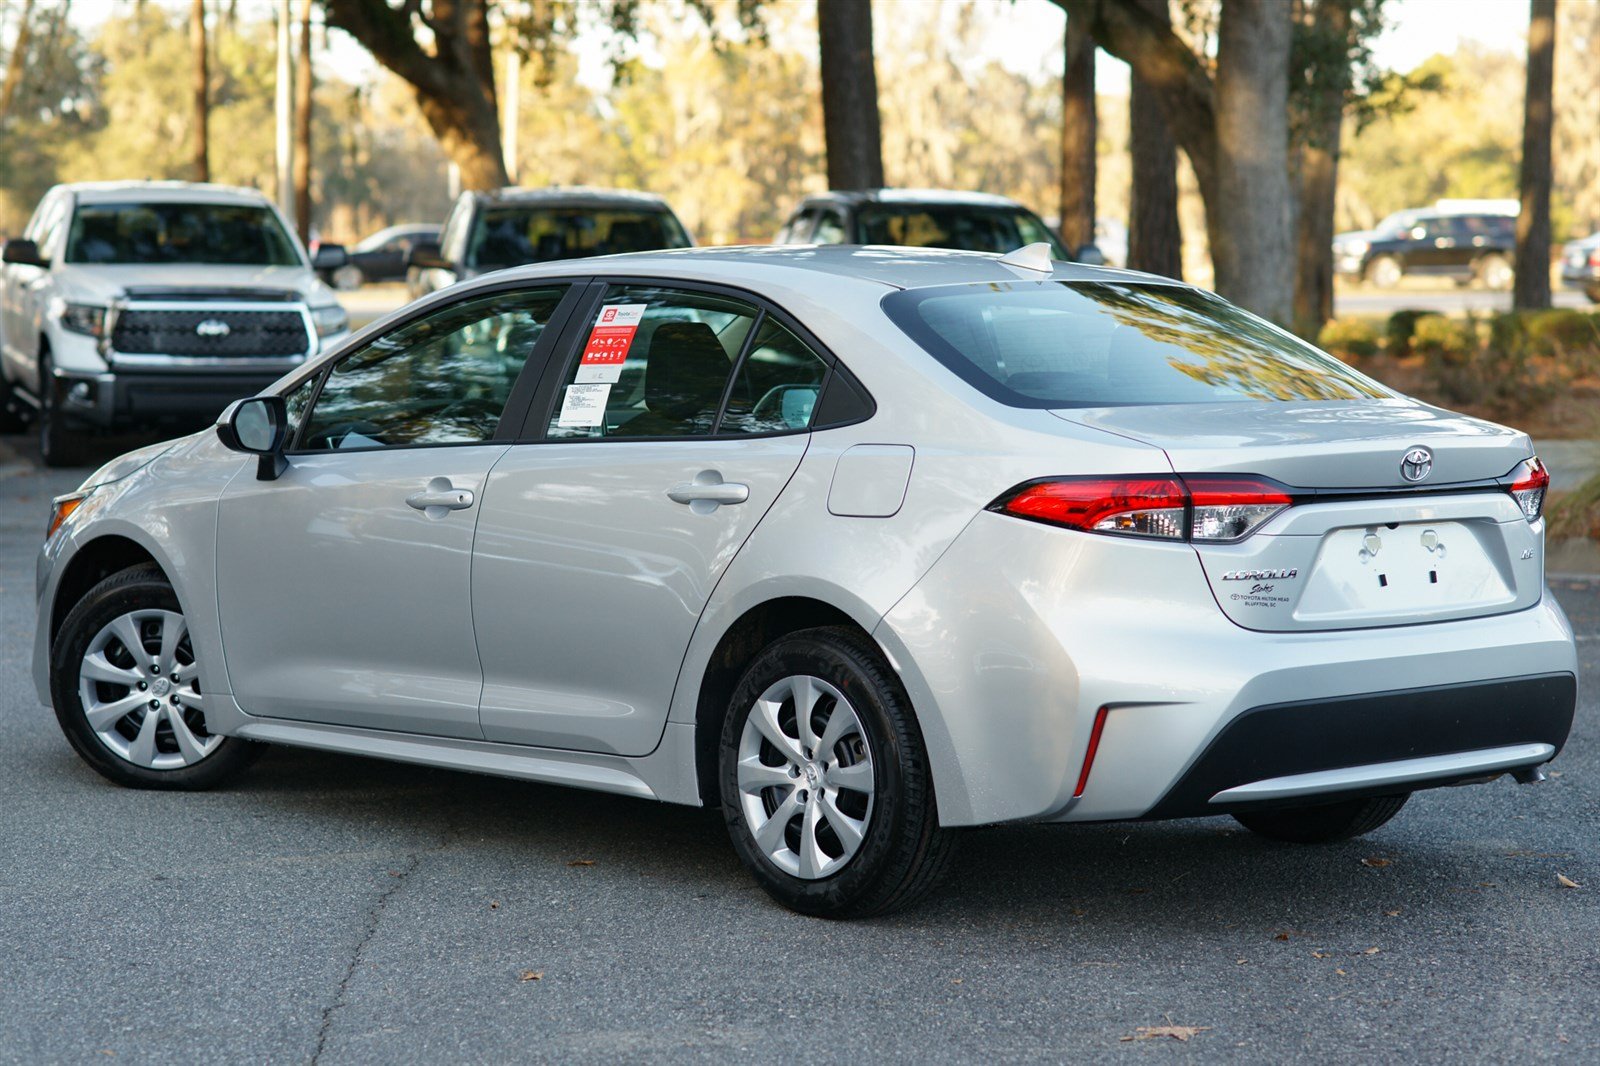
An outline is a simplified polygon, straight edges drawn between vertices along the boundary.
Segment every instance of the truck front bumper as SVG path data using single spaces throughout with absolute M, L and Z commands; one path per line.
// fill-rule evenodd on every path
M 60 401 L 59 412 L 76 422 L 106 428 L 161 422 L 165 420 L 214 420 L 230 401 L 255 394 L 282 377 L 284 370 L 276 368 L 259 372 L 247 371 L 220 373 L 108 371 L 88 376 L 58 371 L 55 384 Z

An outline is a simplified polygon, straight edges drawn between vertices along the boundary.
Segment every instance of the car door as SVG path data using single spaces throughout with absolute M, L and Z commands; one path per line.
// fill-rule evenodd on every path
M 530 442 L 513 445 L 490 474 L 473 557 L 473 615 L 485 680 L 481 719 L 486 740 L 632 755 L 649 753 L 661 736 L 678 671 L 695 626 L 718 579 L 794 473 L 807 446 L 813 405 L 830 367 L 782 317 L 745 296 L 655 283 L 611 284 L 575 318 L 564 359 L 554 362 L 530 414 Z
M 264 482 L 243 471 L 224 491 L 218 517 L 217 585 L 226 663 L 233 694 L 244 711 L 256 715 L 444 736 L 477 738 L 481 676 L 472 629 L 470 582 L 472 541 L 489 471 L 521 426 L 535 380 L 576 295 L 568 284 L 539 283 L 471 295 L 411 319 L 341 358 L 287 398 L 295 428 L 286 471 Z
M 38 396 L 42 387 L 37 375 L 39 301 L 48 295 L 43 291 L 49 284 L 49 272 L 36 266 L 20 264 L 5 264 L 3 331 L 6 357 L 9 363 L 8 375 L 12 381 L 23 383 Z M 60 230 L 67 203 L 66 197 L 59 193 L 45 199 L 39 206 L 24 232 L 25 237 L 36 242 L 41 256 L 52 255 L 51 245 Z

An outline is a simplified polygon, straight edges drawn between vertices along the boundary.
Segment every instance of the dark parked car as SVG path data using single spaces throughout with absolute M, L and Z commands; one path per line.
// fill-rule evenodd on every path
M 437 244 L 420 243 L 411 250 L 407 278 L 413 298 L 485 272 L 533 263 L 619 253 L 689 247 L 693 243 L 675 214 L 661 197 L 639 192 L 588 187 L 511 188 L 464 193 L 457 199 Z
M 416 244 L 423 242 L 438 243 L 442 227 L 434 224 L 405 224 L 390 227 L 376 232 L 349 249 L 346 265 L 332 272 L 327 280 L 337 289 L 344 291 L 353 290 L 366 283 L 405 280 L 409 254 Z
M 1562 252 L 1561 275 L 1564 285 L 1568 288 L 1580 290 L 1594 303 L 1600 304 L 1600 231 L 1586 238 L 1566 244 Z
M 903 189 L 877 189 L 856 191 L 833 191 L 808 198 L 797 208 L 775 238 L 773 244 L 862 244 L 931 247 L 1005 253 L 1036 242 L 1048 243 L 1054 259 L 1067 260 L 1087 257 L 1070 255 L 1056 235 L 1036 214 L 1009 198 L 982 193 Z
M 1366 281 L 1380 288 L 1392 288 L 1408 275 L 1447 277 L 1462 283 L 1478 282 L 1490 289 L 1503 290 L 1512 287 L 1516 216 L 1498 212 L 1460 212 L 1437 209 L 1400 211 L 1385 218 L 1375 230 L 1338 234 L 1333 245 L 1336 272 Z

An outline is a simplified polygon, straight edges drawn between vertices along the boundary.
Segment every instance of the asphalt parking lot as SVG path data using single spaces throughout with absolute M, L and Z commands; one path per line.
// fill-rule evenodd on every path
M 274 749 L 233 789 L 198 795 L 117 790 L 73 756 L 27 677 L 33 626 L 33 559 L 50 495 L 72 488 L 82 473 L 40 473 L 24 441 L 9 439 L 18 454 L 0 463 L 0 1061 L 737 1061 L 1212 1060 L 1496 1061 L 1600 1058 L 1600 790 L 1600 737 L 1593 694 L 1600 626 L 1600 581 L 1558 579 L 1555 590 L 1578 631 L 1584 674 L 1578 725 L 1549 782 L 1528 788 L 1509 782 L 1419 794 L 1395 821 L 1363 841 L 1312 849 L 1262 843 L 1224 819 L 1159 824 L 1000 828 L 969 833 L 950 884 L 919 911 L 847 925 L 798 917 L 771 904 L 742 871 L 713 812 L 351 758 Z M 1164 1025 L 1189 1038 L 1133 1039 Z

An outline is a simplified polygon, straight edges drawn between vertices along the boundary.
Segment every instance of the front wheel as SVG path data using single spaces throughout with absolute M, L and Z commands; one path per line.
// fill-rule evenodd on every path
M 16 397 L 13 385 L 5 378 L 3 370 L 0 370 L 0 434 L 13 434 L 23 432 L 27 426 L 27 420 L 20 406 L 22 401 Z
M 1398 286 L 1404 275 L 1404 268 L 1396 257 L 1389 255 L 1381 255 L 1374 259 L 1367 268 L 1366 277 L 1371 284 L 1380 289 L 1391 289 Z
M 1409 792 L 1398 795 L 1361 799 L 1282 810 L 1235 814 L 1236 820 L 1252 832 L 1271 839 L 1291 843 L 1329 843 L 1350 839 L 1374 831 L 1394 817 L 1409 799 Z
M 47 468 L 58 468 L 82 465 L 84 461 L 84 449 L 81 437 L 70 432 L 60 408 L 60 398 L 47 351 L 41 350 L 39 361 L 39 407 L 37 415 L 38 442 L 42 461 Z
M 124 570 L 99 582 L 70 610 L 51 648 L 51 695 L 60 726 L 72 747 L 93 769 L 118 784 L 138 788 L 197 790 L 213 787 L 247 767 L 261 753 L 259 744 L 213 734 L 207 727 L 199 663 L 176 592 L 157 567 L 149 565 Z
M 1513 287 L 1515 272 L 1511 263 L 1505 256 L 1498 254 L 1490 254 L 1482 259 L 1478 266 L 1478 276 L 1485 288 L 1496 291 L 1508 291 Z
M 1593 303 L 1600 304 L 1600 284 L 1587 286 L 1584 290 L 1586 297 Z
M 365 277 L 361 268 L 353 264 L 347 263 L 334 271 L 331 276 L 334 288 L 340 291 L 353 291 L 365 284 Z
M 947 868 L 955 838 L 938 826 L 927 755 L 909 701 L 897 678 L 871 642 L 848 628 L 819 628 L 788 635 L 766 648 L 747 669 L 732 698 L 720 742 L 720 790 L 726 820 L 734 846 L 763 889 L 781 903 L 801 913 L 830 918 L 866 917 L 907 907 L 934 889 Z

